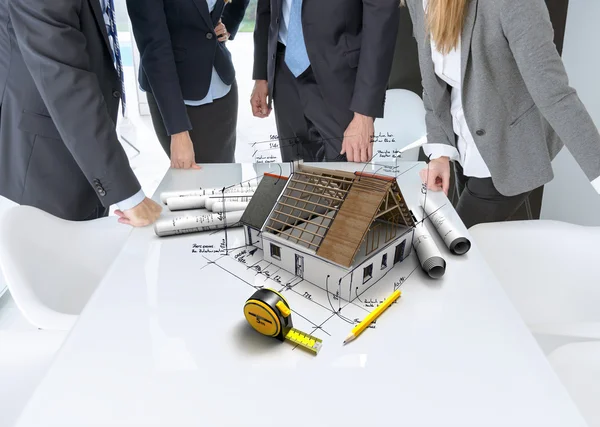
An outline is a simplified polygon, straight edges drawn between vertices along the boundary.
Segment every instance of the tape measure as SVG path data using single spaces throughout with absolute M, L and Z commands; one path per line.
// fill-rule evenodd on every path
M 247 321 L 255 330 L 264 335 L 276 338 L 282 341 L 286 340 L 311 352 L 317 355 L 322 345 L 322 340 L 293 328 L 290 306 L 285 298 L 275 290 L 264 288 L 255 292 L 246 302 L 244 306 L 244 314 Z

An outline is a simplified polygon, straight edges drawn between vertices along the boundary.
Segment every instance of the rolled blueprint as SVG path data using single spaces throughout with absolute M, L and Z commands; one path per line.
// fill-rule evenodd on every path
M 240 225 L 239 221 L 242 217 L 243 211 L 236 211 L 225 213 L 211 213 L 200 215 L 192 215 L 168 218 L 164 218 L 156 222 L 154 226 L 155 235 L 161 237 L 222 229 L 226 227 L 235 227 Z
M 205 206 L 205 201 L 208 196 L 186 196 L 178 197 L 180 196 L 171 197 L 167 198 L 165 202 L 170 211 L 175 211 L 179 210 L 200 209 Z
M 429 233 L 423 221 L 416 222 L 413 238 L 413 247 L 423 270 L 433 279 L 439 279 L 445 274 L 446 262 L 442 257 L 440 252 L 435 242 Z
M 459 231 L 443 213 L 438 203 L 430 198 L 425 199 L 424 194 L 421 198 L 420 203 L 423 208 L 424 212 L 435 228 L 437 232 L 444 241 L 445 244 L 452 253 L 456 255 L 462 255 L 470 251 L 471 243 L 467 237 Z
M 248 205 L 248 202 L 227 201 L 227 199 L 224 203 L 220 201 L 213 204 L 211 210 L 215 213 L 225 212 L 244 211 Z
M 208 196 L 205 201 L 205 208 L 211 211 L 214 204 L 220 202 L 242 202 L 247 203 L 251 201 L 252 195 L 245 194 L 241 193 L 230 193 L 223 195 L 218 195 Z
M 184 190 L 178 191 L 164 192 L 159 195 L 162 203 L 166 205 L 167 199 L 177 197 L 202 196 L 218 194 L 222 194 L 224 188 L 208 188 L 204 189 Z M 254 182 L 249 182 L 225 188 L 225 193 L 252 193 L 256 190 L 258 183 Z

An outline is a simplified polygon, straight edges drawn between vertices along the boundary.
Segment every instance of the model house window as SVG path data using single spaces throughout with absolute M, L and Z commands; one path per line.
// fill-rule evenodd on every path
M 373 264 L 370 264 L 370 265 L 364 268 L 363 279 L 363 284 L 365 283 L 372 278 L 373 268 Z
M 271 257 L 272 257 L 278 260 L 281 260 L 281 252 L 280 247 L 273 244 L 271 244 L 270 247 Z
M 387 268 L 387 254 L 383 254 L 381 266 L 381 269 L 383 269 Z

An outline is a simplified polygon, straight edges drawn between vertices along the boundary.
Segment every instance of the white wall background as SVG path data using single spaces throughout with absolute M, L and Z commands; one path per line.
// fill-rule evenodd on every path
M 577 91 L 581 99 L 598 127 L 600 127 L 600 49 L 598 45 L 600 38 L 600 27 L 597 22 L 600 15 L 600 0 L 570 0 L 568 12 L 563 53 L 563 60 L 572 85 Z M 555 176 L 554 180 L 545 186 L 541 214 L 541 218 L 559 220 L 577 224 L 600 226 L 600 196 L 594 190 L 578 165 L 567 149 L 563 149 L 554 161 L 553 166 Z

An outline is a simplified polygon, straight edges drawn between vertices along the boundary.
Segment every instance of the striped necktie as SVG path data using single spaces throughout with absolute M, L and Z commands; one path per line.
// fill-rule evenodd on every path
M 108 18 L 107 29 L 109 40 L 111 44 L 114 64 L 121 83 L 121 89 L 122 111 L 123 115 L 125 115 L 126 101 L 123 69 L 117 31 L 115 13 L 114 4 L 114 0 L 105 0 L 106 4 L 106 14 Z

